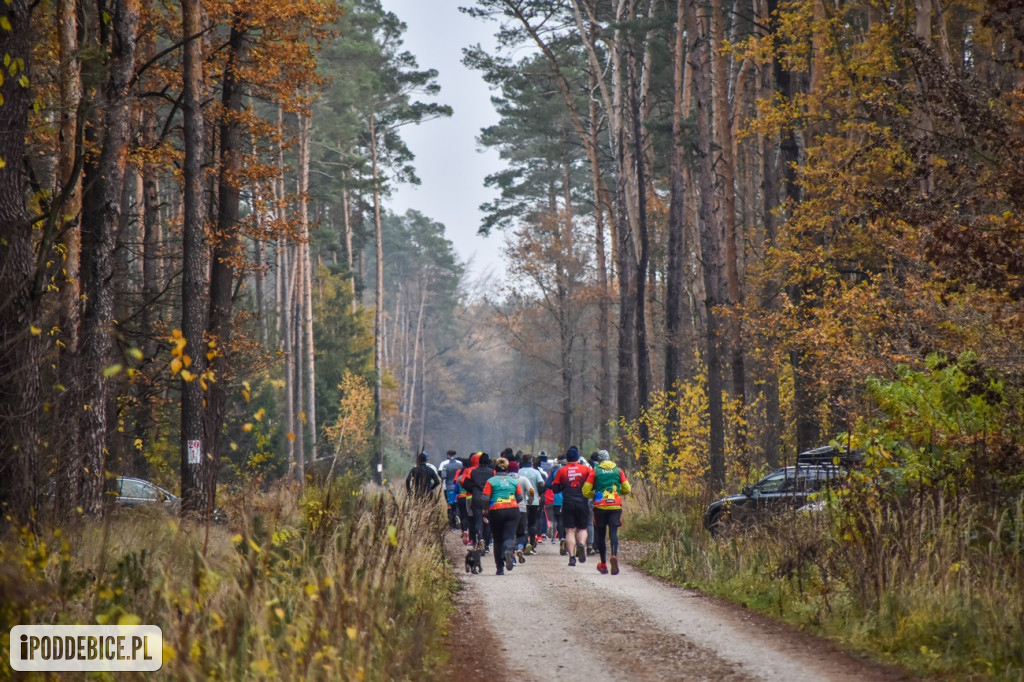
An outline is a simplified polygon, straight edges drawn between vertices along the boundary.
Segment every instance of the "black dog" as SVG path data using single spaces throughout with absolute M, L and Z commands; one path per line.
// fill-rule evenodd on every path
M 481 551 L 474 549 L 469 549 L 465 559 L 465 569 L 467 573 L 477 574 L 482 572 L 481 557 L 480 559 Z

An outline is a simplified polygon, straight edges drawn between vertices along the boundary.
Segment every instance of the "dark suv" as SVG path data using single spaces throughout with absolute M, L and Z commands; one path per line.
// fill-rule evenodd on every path
M 844 477 L 852 466 L 860 460 L 859 453 L 849 453 L 839 448 L 828 446 L 798 454 L 796 465 L 784 467 L 770 474 L 752 486 L 744 487 L 741 493 L 717 500 L 708 506 L 704 515 L 704 525 L 714 536 L 731 523 L 751 523 L 783 510 L 798 508 L 807 503 L 810 495 Z

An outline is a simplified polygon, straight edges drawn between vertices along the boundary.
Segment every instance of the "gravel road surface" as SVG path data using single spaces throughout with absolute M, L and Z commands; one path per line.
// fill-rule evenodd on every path
M 603 575 L 596 570 L 597 556 L 570 568 L 555 546 L 545 542 L 539 553 L 503 576 L 496 576 L 493 556 L 484 556 L 484 572 L 475 576 L 464 572 L 465 548 L 456 534 L 448 534 L 445 545 L 463 589 L 459 595 L 459 613 L 451 625 L 448 645 L 453 658 L 443 675 L 446 680 L 590 680 L 599 681 L 693 680 L 878 681 L 912 679 L 906 673 L 848 655 L 827 641 L 692 590 L 673 587 L 624 562 L 619 576 Z

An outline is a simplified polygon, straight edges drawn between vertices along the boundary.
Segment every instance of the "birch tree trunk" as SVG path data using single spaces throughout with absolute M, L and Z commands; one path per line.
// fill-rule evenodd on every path
M 383 369 L 382 361 L 384 298 L 383 271 L 383 238 L 382 234 L 380 184 L 378 161 L 378 145 L 375 114 L 371 113 L 368 120 L 371 151 L 371 167 L 373 187 L 373 200 L 376 268 L 376 288 L 374 326 L 374 364 L 375 372 L 374 397 L 374 435 L 377 465 L 375 479 L 378 484 L 383 483 L 384 468 L 383 417 L 382 405 Z
M 299 193 L 300 243 L 303 262 L 303 279 L 302 288 L 303 310 L 302 325 L 306 398 L 306 408 L 309 436 L 309 450 L 311 457 L 315 458 L 317 443 L 317 428 L 315 398 L 315 350 L 313 328 L 312 270 L 313 264 L 311 256 L 308 205 L 310 158 L 311 115 L 300 115 L 299 164 Z
M 292 353 L 291 372 L 287 382 L 288 390 L 292 393 L 295 419 L 293 424 L 295 443 L 296 474 L 300 487 L 305 485 L 306 450 L 305 445 L 305 429 L 308 419 L 304 403 L 304 377 L 303 362 L 305 346 L 302 321 L 303 317 L 304 299 L 305 263 L 302 244 L 294 244 L 292 256 L 294 281 L 292 285 L 291 308 L 291 319 L 292 323 L 289 333 L 292 339 Z
M 415 334 L 413 344 L 413 356 L 411 360 L 412 370 L 408 404 L 406 410 L 408 414 L 408 421 L 405 433 L 407 439 L 412 442 L 412 434 L 413 414 L 415 406 L 415 395 L 418 379 L 417 374 L 421 358 L 423 341 L 423 323 L 426 304 L 427 281 L 421 281 L 419 302 Z

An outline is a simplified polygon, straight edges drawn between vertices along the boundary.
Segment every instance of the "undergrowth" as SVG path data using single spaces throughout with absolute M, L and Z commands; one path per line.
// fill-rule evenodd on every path
M 20 623 L 143 623 L 161 626 L 164 639 L 163 673 L 178 679 L 314 679 L 381 680 L 424 679 L 436 667 L 454 585 L 442 558 L 441 541 L 445 520 L 440 507 L 422 505 L 380 489 L 363 490 L 351 482 L 337 481 L 329 488 L 308 487 L 303 497 L 290 487 L 238 496 L 233 512 L 234 527 L 198 526 L 156 512 L 120 513 L 99 522 L 84 522 L 44 531 L 10 529 L 0 545 L 0 655 L 7 660 L 10 628 Z M 0 666 L 0 678 L 13 673 Z
M 643 566 L 654 574 L 726 598 L 839 641 L 845 645 L 928 676 L 1024 680 L 1024 414 L 1021 393 L 966 355 L 954 361 L 932 356 L 923 372 L 900 367 L 891 381 L 868 379 L 866 387 L 875 409 L 838 440 L 864 451 L 865 465 L 851 474 L 845 486 L 824 497 L 824 510 L 783 514 L 752 527 L 731 527 L 714 539 L 703 526 L 703 510 L 713 497 L 698 480 L 667 487 L 654 476 L 641 489 L 623 532 L 626 537 L 651 541 Z

